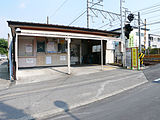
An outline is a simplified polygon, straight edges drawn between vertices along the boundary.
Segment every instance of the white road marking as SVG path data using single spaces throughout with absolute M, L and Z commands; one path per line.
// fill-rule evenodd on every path
M 160 78 L 156 79 L 155 78 L 154 82 L 159 82 L 160 80 Z

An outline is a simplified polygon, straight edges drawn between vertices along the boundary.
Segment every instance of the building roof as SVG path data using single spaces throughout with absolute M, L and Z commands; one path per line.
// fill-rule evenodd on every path
M 160 37 L 160 35 L 156 34 L 149 34 L 149 36 L 156 36 Z
M 121 28 L 119 28 L 111 30 L 112 32 L 115 31 L 121 30 Z M 133 26 L 132 25 L 133 29 L 138 29 L 138 27 Z M 141 30 L 145 30 L 145 28 L 141 28 Z M 148 31 L 151 29 L 146 29 Z
M 10 28 L 11 26 L 12 31 L 12 35 L 14 30 L 15 31 L 16 28 L 24 29 L 37 30 L 55 31 L 66 32 L 80 33 L 85 34 L 91 34 L 104 36 L 115 37 L 119 37 L 120 35 L 120 33 L 112 31 L 108 31 L 95 29 L 84 28 L 71 26 L 58 25 L 50 24 L 39 23 L 27 22 L 11 21 L 7 21 L 9 26 Z

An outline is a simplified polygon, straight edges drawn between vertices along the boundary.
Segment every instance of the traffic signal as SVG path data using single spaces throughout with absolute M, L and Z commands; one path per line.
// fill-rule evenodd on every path
M 126 24 L 124 29 L 125 31 L 125 35 L 127 38 L 128 39 L 129 39 L 129 35 L 132 30 L 133 30 L 132 26 L 129 25 L 131 24 Z
M 133 15 L 132 13 L 127 16 L 129 17 L 127 17 L 130 22 L 133 21 L 134 17 L 134 13 Z

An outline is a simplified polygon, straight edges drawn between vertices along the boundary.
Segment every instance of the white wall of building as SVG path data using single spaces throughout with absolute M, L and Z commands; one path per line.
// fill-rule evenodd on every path
M 160 35 L 149 34 L 150 47 L 153 48 L 160 48 Z
M 110 63 L 114 63 L 114 50 L 109 49 L 107 50 L 106 51 L 106 64 Z
M 115 42 L 113 41 L 107 41 L 106 46 L 106 64 L 110 63 L 114 63 L 114 54 L 115 46 Z
M 130 33 L 134 35 L 134 45 L 135 47 L 139 47 L 139 38 L 138 29 L 134 28 L 132 32 Z M 141 30 L 141 46 L 144 47 L 144 32 L 145 32 L 142 28 Z M 146 50 L 149 46 L 149 42 L 148 37 L 149 31 L 146 31 L 146 42 L 145 44 L 146 48 L 145 46 Z

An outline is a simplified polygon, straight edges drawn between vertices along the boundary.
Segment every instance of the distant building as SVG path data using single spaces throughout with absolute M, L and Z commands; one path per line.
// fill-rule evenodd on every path
M 150 34 L 149 35 L 149 47 L 154 48 L 160 48 L 160 35 Z
M 134 37 L 134 47 L 139 47 L 139 38 L 138 27 L 133 27 L 133 29 L 130 34 L 132 34 Z M 144 33 L 145 29 L 143 28 L 141 28 L 141 47 L 144 48 Z M 148 37 L 149 33 L 149 29 L 146 29 L 146 43 L 145 48 L 147 49 L 149 46 L 149 42 Z M 113 31 L 117 32 L 121 32 L 121 28 L 116 29 L 112 30 Z
M 0 60 L 5 59 L 7 59 L 7 56 L 5 55 L 0 54 Z

